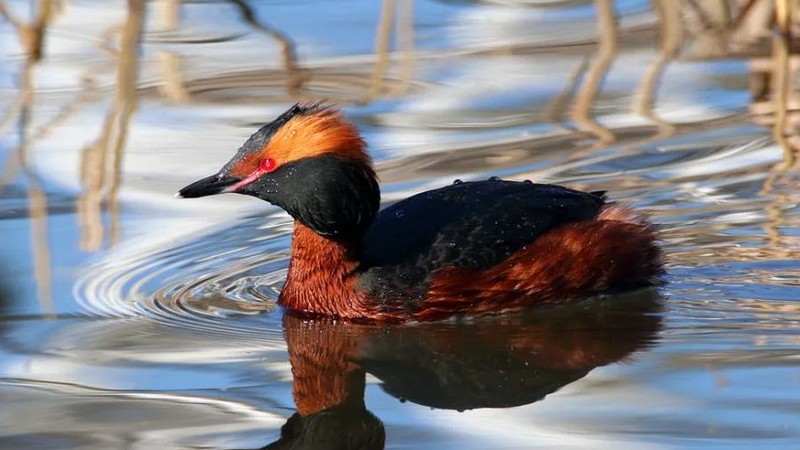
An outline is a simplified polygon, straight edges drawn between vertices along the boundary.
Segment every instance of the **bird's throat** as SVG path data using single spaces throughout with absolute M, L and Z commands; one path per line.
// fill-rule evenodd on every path
M 363 299 L 357 288 L 356 270 L 358 266 L 357 253 L 357 243 L 332 239 L 319 235 L 298 221 L 295 221 L 291 247 L 291 256 L 286 283 L 281 294 L 279 302 L 283 307 L 305 313 L 336 316 L 345 318 L 350 317 L 358 317 L 363 307 Z

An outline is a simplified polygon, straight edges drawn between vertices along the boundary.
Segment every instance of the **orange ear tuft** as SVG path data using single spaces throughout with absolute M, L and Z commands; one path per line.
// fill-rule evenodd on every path
M 301 114 L 294 117 L 276 132 L 265 148 L 264 154 L 276 159 L 280 164 L 308 157 L 318 156 L 324 154 L 334 154 L 360 162 L 371 164 L 370 158 L 365 150 L 365 144 L 355 127 L 344 118 L 339 111 L 332 107 L 320 106 L 312 109 L 308 114 Z
M 266 125 L 249 139 L 246 145 L 266 129 L 269 138 L 263 147 L 248 151 L 236 159 L 234 164 L 230 169 L 230 175 L 246 177 L 258 170 L 262 162 L 269 157 L 279 166 L 298 159 L 326 154 L 335 154 L 365 165 L 371 168 L 371 161 L 365 149 L 365 144 L 355 127 L 343 117 L 335 107 L 316 103 L 297 104 L 272 122 Z

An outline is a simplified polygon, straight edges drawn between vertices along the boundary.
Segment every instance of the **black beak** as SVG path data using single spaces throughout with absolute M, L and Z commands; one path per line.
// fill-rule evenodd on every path
M 181 189 L 175 196 L 179 198 L 194 198 L 208 196 L 228 192 L 228 188 L 243 180 L 239 178 L 225 175 L 217 174 L 199 180 Z

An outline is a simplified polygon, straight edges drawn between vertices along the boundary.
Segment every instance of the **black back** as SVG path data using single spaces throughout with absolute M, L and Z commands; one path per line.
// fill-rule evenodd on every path
M 508 181 L 493 178 L 485 181 L 462 182 L 413 196 L 382 210 L 363 238 L 361 258 L 363 265 L 362 286 L 379 298 L 388 299 L 424 295 L 426 279 L 429 273 L 439 268 L 450 266 L 479 270 L 494 266 L 548 231 L 568 223 L 596 217 L 605 201 L 603 193 L 587 193 L 553 185 Z

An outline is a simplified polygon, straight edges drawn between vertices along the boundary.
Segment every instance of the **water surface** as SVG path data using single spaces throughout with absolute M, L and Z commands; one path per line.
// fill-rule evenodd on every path
M 0 154 L 3 164 L 0 216 L 0 448 L 258 448 L 281 439 L 281 428 L 312 449 L 323 439 L 349 439 L 366 448 L 493 448 L 800 448 L 800 214 L 797 171 L 780 164 L 787 159 L 769 127 L 774 120 L 766 33 L 719 41 L 692 7 L 656 12 L 649 1 L 615 1 L 611 26 L 602 2 L 313 1 L 291 2 L 151 2 L 140 12 L 134 2 L 57 1 L 43 29 L 43 57 L 37 61 L 10 21 L 0 22 Z M 338 103 L 364 134 L 376 162 L 386 203 L 447 182 L 499 176 L 609 191 L 612 198 L 648 212 L 659 225 L 668 264 L 668 285 L 660 289 L 564 308 L 469 321 L 387 329 L 286 318 L 274 304 L 286 272 L 291 221 L 284 213 L 256 199 L 233 196 L 179 202 L 171 195 L 186 183 L 215 172 L 257 126 L 297 101 L 323 98 Z M 9 11 L 22 23 L 32 23 L 47 2 L 9 1 Z M 669 40 L 670 13 L 680 18 L 679 46 Z

